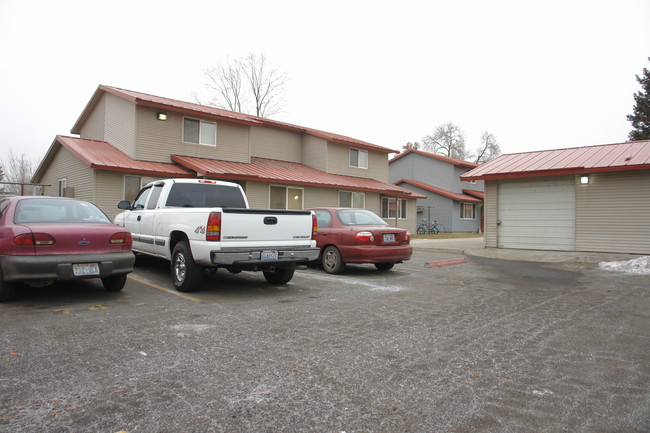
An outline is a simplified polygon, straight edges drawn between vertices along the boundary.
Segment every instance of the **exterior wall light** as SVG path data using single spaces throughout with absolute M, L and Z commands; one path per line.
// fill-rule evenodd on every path
M 589 176 L 587 175 L 582 175 L 580 178 L 580 183 L 583 184 L 588 184 L 589 182 Z
M 166 113 L 162 112 L 158 112 L 157 115 L 157 119 L 161 121 L 166 121 L 168 117 L 168 115 Z

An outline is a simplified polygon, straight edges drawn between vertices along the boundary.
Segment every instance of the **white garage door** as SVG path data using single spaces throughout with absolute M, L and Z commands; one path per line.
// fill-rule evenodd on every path
M 573 179 L 567 180 L 516 182 L 499 184 L 497 205 L 498 209 L 498 247 L 503 248 L 575 251 L 575 185 Z

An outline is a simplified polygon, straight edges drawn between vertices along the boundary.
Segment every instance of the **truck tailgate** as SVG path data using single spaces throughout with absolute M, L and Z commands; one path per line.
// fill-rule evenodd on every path
M 238 208 L 224 208 L 222 213 L 221 230 L 221 237 L 222 247 L 236 247 L 245 246 L 250 240 L 259 246 L 308 245 L 312 235 L 312 219 L 305 215 L 311 215 L 311 211 L 295 210 L 242 209 Z

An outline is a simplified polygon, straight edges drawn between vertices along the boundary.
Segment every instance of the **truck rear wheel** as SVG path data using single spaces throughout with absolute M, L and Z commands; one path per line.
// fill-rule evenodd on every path
M 180 241 L 175 246 L 172 253 L 171 268 L 171 274 L 174 286 L 179 292 L 190 292 L 198 290 L 202 280 L 203 269 L 194 262 L 188 241 Z
M 277 268 L 272 271 L 263 271 L 264 276 L 269 283 L 274 284 L 284 284 L 289 282 L 292 278 L 294 274 L 295 270 L 294 268 Z

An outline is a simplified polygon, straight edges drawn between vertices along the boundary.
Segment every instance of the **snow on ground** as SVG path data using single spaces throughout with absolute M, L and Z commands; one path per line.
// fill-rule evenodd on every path
M 600 269 L 615 272 L 619 272 L 628 274 L 643 275 L 650 275 L 650 256 L 643 256 L 628 261 L 606 262 L 600 262 L 598 265 Z

